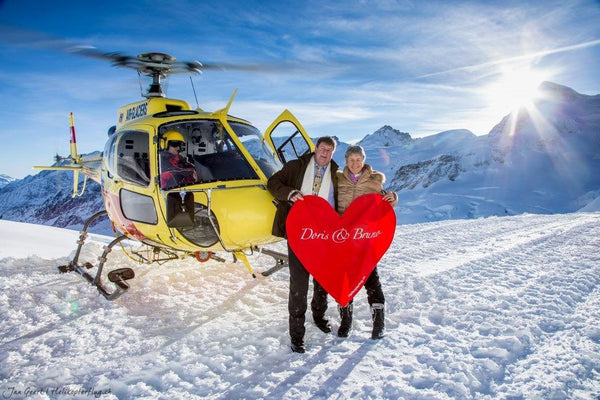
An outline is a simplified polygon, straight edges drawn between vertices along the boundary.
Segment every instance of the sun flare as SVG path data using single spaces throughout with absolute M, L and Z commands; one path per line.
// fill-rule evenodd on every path
M 527 68 L 504 68 L 498 80 L 485 89 L 486 94 L 490 107 L 502 114 L 508 113 L 522 107 L 531 107 L 538 94 L 538 90 L 539 86 L 543 81 L 548 79 L 548 73 Z

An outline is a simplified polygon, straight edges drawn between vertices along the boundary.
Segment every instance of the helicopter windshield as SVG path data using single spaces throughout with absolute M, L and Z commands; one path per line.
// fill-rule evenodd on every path
M 256 172 L 245 158 L 227 131 L 219 121 L 213 120 L 188 120 L 164 125 L 160 128 L 159 133 L 161 148 L 159 158 L 161 182 L 161 188 L 165 190 L 200 183 L 234 180 L 255 179 L 259 178 Z M 269 177 L 282 166 L 263 144 L 258 130 L 252 126 L 232 122 L 231 125 L 240 140 L 258 164 L 262 171 Z M 178 147 L 169 146 L 177 143 Z
M 266 144 L 257 128 L 246 124 L 231 122 L 230 125 L 240 140 L 266 176 L 268 178 L 282 168 L 282 164 Z

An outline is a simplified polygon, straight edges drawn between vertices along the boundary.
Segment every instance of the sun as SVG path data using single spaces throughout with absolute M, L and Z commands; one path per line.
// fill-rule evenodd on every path
M 547 72 L 532 69 L 528 67 L 506 67 L 503 68 L 497 81 L 493 83 L 485 89 L 485 94 L 490 108 L 503 115 L 524 107 L 531 108 L 535 99 L 539 95 L 538 91 L 539 85 L 550 77 Z

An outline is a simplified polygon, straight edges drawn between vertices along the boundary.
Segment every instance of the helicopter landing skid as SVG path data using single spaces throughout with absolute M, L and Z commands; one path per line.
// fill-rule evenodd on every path
M 106 213 L 106 211 L 101 211 L 89 218 L 80 234 L 78 242 L 78 246 L 73 259 L 68 265 L 58 266 L 60 273 L 75 272 L 81 275 L 90 283 L 95 286 L 100 293 L 109 301 L 116 299 L 129 289 L 129 285 L 126 281 L 135 277 L 134 271 L 130 268 L 119 268 L 108 273 L 108 279 L 115 284 L 116 288 L 113 292 L 109 292 L 102 283 L 101 279 L 102 271 L 108 255 L 116 244 L 127 238 L 125 235 L 118 236 L 107 245 L 99 259 L 98 269 L 94 277 L 87 271 L 95 266 L 88 262 L 81 265 L 78 260 L 87 235 L 87 231 L 92 221 Z
M 260 273 L 263 276 L 269 276 L 278 271 L 284 267 L 288 267 L 288 257 L 286 254 L 267 249 L 261 249 L 261 252 L 274 258 L 276 263 L 274 266 L 267 270 Z

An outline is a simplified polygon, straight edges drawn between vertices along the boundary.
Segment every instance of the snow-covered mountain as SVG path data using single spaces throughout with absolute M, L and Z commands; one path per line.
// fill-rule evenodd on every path
M 409 133 L 399 131 L 388 125 L 385 125 L 373 133 L 366 136 L 358 143 L 365 148 L 378 147 L 391 147 L 409 145 L 412 143 L 412 139 Z
M 566 87 L 547 82 L 540 86 L 540 96 L 533 106 L 508 115 L 485 136 L 477 136 L 466 130 L 448 131 L 418 139 L 405 140 L 400 144 L 388 146 L 391 127 L 380 133 L 380 140 L 375 140 L 376 133 L 369 136 L 369 146 L 365 145 L 368 162 L 388 176 L 387 188 L 398 192 L 400 196 L 398 211 L 400 223 L 407 223 L 462 218 L 474 218 L 493 215 L 499 216 L 526 213 L 545 213 L 574 212 L 600 196 L 600 95 L 592 96 L 582 95 Z
M 567 87 L 547 82 L 540 86 L 541 95 L 533 107 L 508 115 L 486 135 L 478 136 L 464 129 L 446 131 L 426 137 L 413 139 L 410 135 L 386 125 L 365 137 L 358 143 L 365 148 L 368 163 L 387 175 L 386 189 L 397 191 L 400 199 L 397 211 L 399 224 L 450 219 L 512 215 L 524 213 L 561 213 L 577 211 L 600 197 L 600 95 L 592 96 L 582 95 Z M 0 218 L 79 229 L 87 217 L 102 208 L 98 185 L 90 181 L 83 197 L 71 198 L 72 182 L 69 174 L 53 171 L 46 171 L 10 183 L 0 190 Z M 340 142 L 334 158 L 340 165 L 344 165 L 344 153 L 349 144 Z M 108 233 L 108 224 L 104 224 L 93 231 Z
M 0 174 L 0 189 L 2 188 L 11 182 L 15 180 L 15 179 L 9 176 L 4 174 Z
M 79 197 L 72 197 L 73 178 L 71 172 L 57 171 L 42 171 L 35 175 L 30 175 L 20 180 L 15 180 L 0 189 L 0 219 L 20 221 L 66 228 L 78 230 L 82 228 L 85 220 L 104 207 L 100 192 L 100 185 L 88 179 L 84 194 Z M 111 233 L 109 220 L 105 218 L 98 220 L 91 231 L 107 234 Z M 80 188 L 83 188 L 83 179 L 80 179 Z

